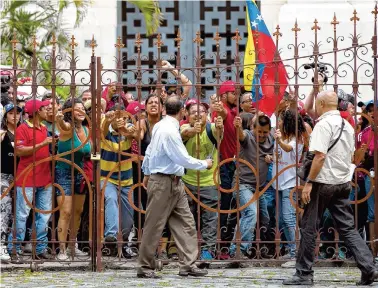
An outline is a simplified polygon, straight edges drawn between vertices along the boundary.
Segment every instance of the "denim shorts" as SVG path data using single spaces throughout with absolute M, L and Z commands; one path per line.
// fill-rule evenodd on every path
M 76 171 L 74 171 L 74 182 L 72 179 L 71 169 L 64 169 L 59 168 L 55 169 L 55 183 L 59 184 L 62 188 L 64 191 L 65 196 L 72 196 L 73 193 L 72 188 L 73 188 L 75 194 L 83 194 L 82 190 L 86 190 L 85 189 L 81 189 L 81 185 L 83 178 L 82 174 L 81 174 Z M 55 187 L 56 195 L 58 196 L 62 196 L 60 189 L 56 188 Z M 72 186 L 72 182 L 73 182 L 73 187 Z

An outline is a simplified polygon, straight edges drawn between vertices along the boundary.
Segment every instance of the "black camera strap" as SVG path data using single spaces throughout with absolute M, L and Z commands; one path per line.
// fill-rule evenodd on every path
M 341 137 L 343 131 L 345 126 L 345 122 L 343 118 L 341 118 L 342 120 L 341 129 L 338 137 L 335 142 L 331 145 L 327 151 L 327 153 L 335 146 Z

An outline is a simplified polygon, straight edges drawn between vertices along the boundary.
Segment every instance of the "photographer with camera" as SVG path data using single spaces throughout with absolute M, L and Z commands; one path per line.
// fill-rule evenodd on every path
M 315 95 L 315 88 L 314 86 L 310 93 L 305 99 L 304 108 L 308 115 L 315 121 L 317 117 L 314 106 L 315 102 L 315 99 L 317 95 Z M 317 80 L 318 78 L 317 84 L 319 85 L 318 89 L 318 93 L 324 91 L 324 83 L 325 85 L 328 81 L 328 77 L 326 75 L 327 71 L 327 67 L 322 63 L 324 65 L 318 64 L 318 75 Z M 308 70 L 309 69 L 315 69 L 315 63 L 310 63 L 312 64 L 308 64 L 304 65 L 304 69 Z M 314 84 L 314 77 L 312 77 L 312 81 Z
M 355 100 L 353 95 L 347 93 L 341 89 L 338 89 L 337 93 L 338 99 L 338 109 L 342 118 L 346 120 L 355 128 L 355 123 L 353 117 L 355 113 Z M 309 116 L 316 122 L 318 117 L 316 114 L 314 104 L 317 94 L 316 96 L 314 87 L 307 98 L 306 97 L 304 108 Z M 318 93 L 324 91 L 324 85 L 328 82 L 328 78 L 326 74 L 328 73 L 326 63 L 318 63 L 318 80 L 317 82 L 319 86 L 318 89 Z M 315 63 L 314 63 L 304 65 L 304 69 L 315 69 Z M 314 84 L 314 77 L 312 77 L 312 81 Z

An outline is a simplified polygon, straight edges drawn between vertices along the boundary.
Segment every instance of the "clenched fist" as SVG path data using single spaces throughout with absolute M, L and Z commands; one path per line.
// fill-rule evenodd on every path
M 223 110 L 223 104 L 220 102 L 216 102 L 213 104 L 213 108 L 215 112 L 222 112 Z
M 56 115 L 56 120 L 60 121 L 63 120 L 64 116 L 62 112 L 63 111 L 58 111 Z
M 194 128 L 195 133 L 201 133 L 202 127 L 201 123 L 199 122 L 195 122 L 194 125 L 193 130 Z
M 237 116 L 236 118 L 235 116 L 234 123 L 235 128 L 239 129 L 240 128 L 242 127 L 242 122 L 241 118 Z
M 115 116 L 115 112 L 113 111 L 109 111 L 105 114 L 105 118 L 108 122 L 112 122 L 114 120 Z
M 223 118 L 220 116 L 218 116 L 215 120 L 215 124 L 216 128 L 221 129 L 223 129 Z

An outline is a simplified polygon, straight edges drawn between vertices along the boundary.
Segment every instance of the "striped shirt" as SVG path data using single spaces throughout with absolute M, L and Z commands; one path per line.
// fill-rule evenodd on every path
M 131 153 L 131 140 L 119 134 L 113 130 L 110 125 L 109 131 L 104 140 L 101 141 L 101 158 L 100 162 L 101 172 L 101 180 L 105 180 L 109 174 L 110 171 L 113 171 L 110 176 L 108 181 L 116 185 L 120 184 L 122 186 L 130 186 L 133 184 L 132 171 L 132 161 L 124 161 L 131 158 L 128 156 L 122 155 L 118 156 L 118 151 L 129 153 Z

